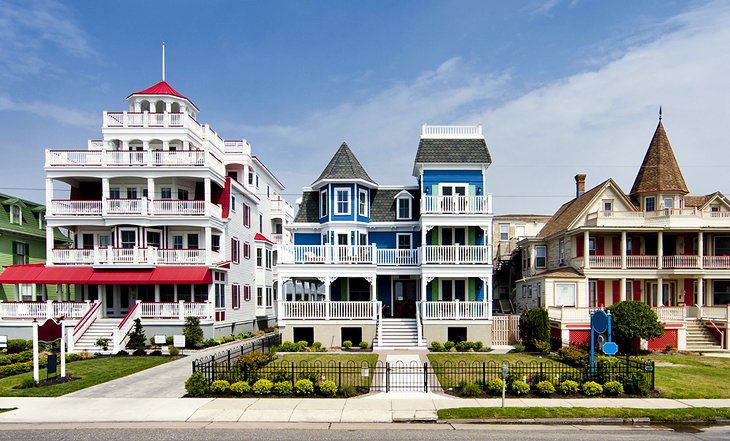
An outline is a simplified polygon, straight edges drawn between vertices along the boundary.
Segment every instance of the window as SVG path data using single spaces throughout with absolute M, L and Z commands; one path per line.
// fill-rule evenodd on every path
M 149 247 L 160 248 L 161 246 L 161 232 L 159 231 L 152 231 L 148 230 L 146 233 L 146 238 L 147 246 Z
M 126 191 L 126 198 L 129 199 L 137 199 L 138 197 L 138 195 L 137 188 L 127 188 Z
M 259 306 L 264 306 L 263 289 L 262 287 L 257 287 L 257 292 L 256 305 Z
M 257 174 L 255 178 L 256 183 L 256 187 L 258 190 L 259 186 L 259 177 Z
M 329 216 L 328 215 L 328 193 L 326 189 L 321 192 L 320 193 L 320 218 Z
M 221 309 L 225 308 L 225 273 L 214 271 L 215 307 L 217 309 Z
M 181 235 L 174 235 L 173 238 L 173 249 L 183 249 L 184 245 L 183 244 L 183 236 Z
M 596 255 L 596 239 L 594 238 L 589 238 L 589 255 L 593 256 Z
M 236 264 L 240 262 L 240 257 L 239 240 L 236 238 L 232 238 L 231 241 L 231 258 L 232 262 Z
M 121 244 L 121 248 L 129 249 L 134 247 L 136 244 L 136 230 L 123 230 L 120 232 Z
M 633 247 L 632 237 L 627 237 L 626 240 L 626 254 L 628 255 L 632 255 L 633 253 L 632 249 Z
M 455 301 L 453 300 L 466 301 L 466 280 L 462 279 L 448 280 L 450 279 L 441 279 L 441 300 L 446 301 Z
M 556 306 L 569 306 L 574 307 L 575 305 L 576 283 L 556 283 L 555 286 Z
M 368 203 L 367 198 L 368 194 L 367 190 L 361 189 L 358 194 L 359 194 L 358 207 L 358 214 L 361 216 L 367 216 L 368 214 L 367 207 L 368 209 L 367 201 Z
M 235 212 L 236 210 L 236 199 L 234 195 L 231 195 L 230 206 L 231 211 Z
M 190 200 L 189 195 L 189 191 L 185 189 L 178 189 L 178 200 Z M 233 200 L 235 203 L 235 198 Z M 236 204 L 231 204 L 234 205 Z
M 558 240 L 559 262 L 560 266 L 565 264 L 565 243 L 563 238 L 562 238 Z
M 248 302 L 249 301 L 251 300 L 251 289 L 250 285 L 244 285 L 243 294 L 244 292 L 244 301 Z
M 227 176 L 236 181 L 238 181 L 238 172 L 236 171 L 228 171 L 227 174 Z
M 263 267 L 263 248 L 257 247 L 256 259 L 256 263 L 257 267 Z
M 509 239 L 509 224 L 499 224 L 499 229 L 500 235 L 499 240 L 502 241 L 508 241 Z
M 171 200 L 172 198 L 172 189 L 169 187 L 162 187 L 160 190 L 161 199 L 166 200 Z
M 535 247 L 535 264 L 536 268 L 545 268 L 546 266 L 546 246 L 544 245 L 539 245 Z
M 673 208 L 673 198 L 664 198 L 663 201 L 663 205 L 665 209 L 669 209 Z
M 29 245 L 26 243 L 14 242 L 14 261 L 13 259 L 14 264 L 29 264 Z
M 521 238 L 525 236 L 525 226 L 523 225 L 519 226 L 515 226 L 515 235 L 517 238 Z
M 401 197 L 397 199 L 397 220 L 410 220 L 412 216 L 411 211 L 411 199 L 407 197 Z
M 605 212 L 609 212 L 613 211 L 612 209 L 613 205 L 613 201 L 611 200 L 604 200 L 603 203 L 603 211 Z
M 120 188 L 117 187 L 113 187 L 109 189 L 109 198 L 112 199 L 120 199 L 121 197 L 121 195 Z
M 14 224 L 22 224 L 22 220 L 21 207 L 18 205 L 12 205 L 10 209 L 10 222 Z
M 397 248 L 400 249 L 411 249 L 412 247 L 412 238 L 411 234 L 404 234 L 400 233 L 398 234 L 397 235 Z
M 529 269 L 531 265 L 530 258 L 530 247 L 522 249 L 522 261 L 523 269 Z
M 268 269 L 272 269 L 272 251 L 268 249 L 266 251 L 266 268 Z
M 258 229 L 259 233 L 263 233 L 263 215 L 261 214 L 259 214 L 259 227 Z
M 232 308 L 235 309 L 239 309 L 241 300 L 240 295 L 240 285 L 238 284 L 232 284 Z
M 364 246 L 369 244 L 368 243 L 367 238 L 367 234 L 363 233 L 360 233 L 359 236 L 360 241 L 359 244 Z
M 267 185 L 267 198 L 270 198 L 270 187 L 271 186 Z
M 645 203 L 645 211 L 649 212 L 650 211 L 655 211 L 655 197 L 651 196 L 653 197 L 645 197 L 644 201 Z
M 589 282 L 589 307 L 597 307 L 598 305 L 597 284 L 598 283 L 594 280 L 590 281 Z
M 246 259 L 250 259 L 251 251 L 250 243 L 248 242 L 244 242 L 243 247 L 243 257 Z
M 326 234 L 322 234 L 322 240 L 321 244 L 323 245 L 328 244 L 328 235 Z
M 249 168 L 248 175 L 248 184 L 252 186 L 254 185 L 254 173 L 252 168 Z
M 187 248 L 190 249 L 200 249 L 199 246 L 199 238 L 198 234 L 192 233 L 188 234 L 187 235 Z
M 211 238 L 211 250 L 214 252 L 220 252 L 220 242 L 221 236 L 219 235 L 212 235 Z
M 18 300 L 27 302 L 33 300 L 33 284 L 17 284 L 18 289 L 17 296 Z
M 272 287 L 267 287 L 266 290 L 266 305 L 267 307 L 271 307 L 273 304 L 273 291 Z
M 243 210 L 243 223 L 245 227 L 250 227 L 251 217 L 251 207 L 244 203 L 242 204 Z
M 335 192 L 335 215 L 346 215 L 350 214 L 350 188 L 346 189 L 336 189 Z

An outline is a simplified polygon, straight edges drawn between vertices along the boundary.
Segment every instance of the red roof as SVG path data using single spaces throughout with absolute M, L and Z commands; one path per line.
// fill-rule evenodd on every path
M 7 266 L 0 276 L 0 283 L 14 284 L 19 283 L 54 284 L 177 284 L 181 283 L 198 284 L 212 284 L 212 277 L 208 268 L 196 266 L 166 267 L 159 267 L 152 269 L 127 269 L 123 270 L 105 269 L 96 269 L 88 266 L 82 267 L 75 267 L 55 266 L 47 267 L 41 264 Z
M 274 243 L 263 235 L 257 232 L 254 238 L 255 241 L 264 241 L 269 243 L 274 244 Z
M 173 88 L 165 81 L 161 81 L 156 84 L 148 88 L 141 91 L 130 94 L 127 98 L 133 95 L 168 95 L 178 97 L 189 101 L 197 110 L 197 106 L 189 99 L 178 92 Z

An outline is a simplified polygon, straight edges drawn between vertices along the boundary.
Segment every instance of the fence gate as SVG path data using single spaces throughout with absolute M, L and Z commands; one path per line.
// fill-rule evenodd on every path
M 520 342 L 519 333 L 519 315 L 493 315 L 492 341 L 492 345 L 510 345 L 518 343 Z

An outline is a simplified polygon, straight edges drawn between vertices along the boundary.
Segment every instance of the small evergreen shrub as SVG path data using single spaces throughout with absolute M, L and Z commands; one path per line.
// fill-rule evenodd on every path
M 650 387 L 645 377 L 640 373 L 630 373 L 623 381 L 624 388 L 627 393 L 637 395 L 644 396 L 648 396 L 650 392 Z
M 557 352 L 560 359 L 564 362 L 573 366 L 577 367 L 581 367 L 585 365 L 588 360 L 588 354 L 586 351 L 579 348 L 575 346 L 568 346 L 564 347 L 561 347 Z
M 543 354 L 549 354 L 551 350 L 551 345 L 549 341 L 534 341 L 533 345 L 537 351 L 541 352 Z
M 197 317 L 187 317 L 185 320 L 185 324 L 182 332 L 185 338 L 185 344 L 187 348 L 194 348 L 203 343 L 203 331 L 200 325 L 200 319 Z
M 519 353 L 524 352 L 526 348 L 525 347 L 523 344 L 518 343 L 513 345 L 514 348 L 512 352 Z
M 485 386 L 486 392 L 490 395 L 501 395 L 503 388 L 503 382 L 501 378 L 493 378 L 487 382 Z
M 339 391 L 340 395 L 347 398 L 356 396 L 357 394 L 355 387 L 349 384 L 345 384 L 340 386 Z
M 301 340 L 296 343 L 298 350 L 297 352 L 303 352 L 308 346 L 308 345 L 307 341 Z
M 110 350 L 108 348 L 111 341 L 111 339 L 109 338 L 101 337 L 96 340 L 95 345 L 100 348 L 100 350 L 106 351 Z
M 168 351 L 170 356 L 178 356 L 180 351 L 179 350 L 177 347 L 173 346 L 169 346 Z
M 251 388 L 248 382 L 244 381 L 238 381 L 232 384 L 231 384 L 230 388 L 231 392 L 242 395 L 250 392 Z
M 37 387 L 35 386 L 39 386 L 33 378 L 26 378 L 24 379 L 23 379 L 18 387 L 20 389 L 27 389 Z
M 461 395 L 467 397 L 473 397 L 481 395 L 482 391 L 480 387 L 476 384 L 472 382 L 468 382 L 462 386 L 461 391 Z
M 362 341 L 357 345 L 362 349 L 368 349 L 369 345 L 367 341 Z
M 223 394 L 227 392 L 230 388 L 230 384 L 228 381 L 224 380 L 216 380 L 211 383 L 210 388 L 209 387 L 211 393 L 218 394 Z
M 531 308 L 526 310 L 521 314 L 519 327 L 520 331 L 520 335 L 524 344 L 531 350 L 535 350 L 539 349 L 535 345 L 539 342 L 547 342 L 549 345 L 550 339 L 549 320 L 547 310 L 540 308 Z
M 141 319 L 134 319 L 134 323 L 132 329 L 128 335 L 129 335 L 127 346 L 128 347 L 136 350 L 145 348 L 147 339 L 145 333 L 143 326 L 141 324 Z
M 290 341 L 285 341 L 276 349 L 280 352 L 298 352 L 300 347 L 296 344 Z
M 329 396 L 332 397 L 336 395 L 338 389 L 336 383 L 333 381 L 329 380 L 322 383 L 319 388 L 320 393 L 325 396 Z
M 590 381 L 583 384 L 582 389 L 583 394 L 589 397 L 597 396 L 603 394 L 603 388 L 600 384 Z
M 294 390 L 297 395 L 310 395 L 314 393 L 314 389 L 313 382 L 307 379 L 301 379 L 296 381 L 294 386 Z
M 613 396 L 617 396 L 623 394 L 624 390 L 623 386 L 620 382 L 616 381 L 608 381 L 603 386 L 603 390 L 606 395 Z
M 270 394 L 274 385 L 270 380 L 264 379 L 259 379 L 251 388 L 252 392 L 256 395 L 265 395 Z
M 436 341 L 432 341 L 431 344 L 431 350 L 434 352 L 443 352 L 446 350 L 442 344 L 440 342 Z
M 33 340 L 15 339 L 11 339 L 7 341 L 7 346 L 6 350 L 7 354 L 13 354 L 18 353 L 29 350 L 32 350 L 33 344 Z
M 313 352 L 319 352 L 322 347 L 322 343 L 320 342 L 315 342 L 311 345 L 310 350 Z
M 292 385 L 290 381 L 280 381 L 273 384 L 273 392 L 278 395 L 288 395 L 292 394 L 292 389 L 293 391 Z
M 450 351 L 451 349 L 455 347 L 455 343 L 451 341 L 448 341 L 444 343 L 444 348 L 446 351 Z
M 481 351 L 483 348 L 483 342 L 481 341 L 477 341 L 472 343 L 472 348 L 476 351 Z
M 530 390 L 530 385 L 523 382 L 524 381 L 517 380 L 519 381 L 514 381 L 511 385 L 511 390 L 515 395 L 519 396 L 526 395 Z
M 549 396 L 555 392 L 555 388 L 552 382 L 548 381 L 541 381 L 536 384 L 535 389 L 538 394 L 542 396 Z
M 208 392 L 208 385 L 207 381 L 203 375 L 200 371 L 196 371 L 186 380 L 185 384 L 185 388 L 188 393 L 191 397 L 196 397 L 204 394 Z
M 342 342 L 342 347 L 346 349 L 348 349 L 352 347 L 352 342 L 350 340 L 346 340 Z
M 579 390 L 579 385 L 576 381 L 570 380 L 565 380 L 560 384 L 559 389 L 561 394 L 565 395 L 574 394 L 578 392 Z

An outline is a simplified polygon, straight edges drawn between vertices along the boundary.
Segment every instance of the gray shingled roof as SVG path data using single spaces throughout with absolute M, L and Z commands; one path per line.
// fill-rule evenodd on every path
M 372 180 L 345 142 L 344 141 L 325 168 L 323 172 L 315 182 L 325 179 L 361 179 L 369 182 L 375 184 L 375 180 Z
M 302 202 L 296 215 L 294 221 L 296 223 L 302 223 L 319 222 L 319 208 L 318 191 L 305 191 L 302 198 Z
M 392 222 L 396 221 L 396 195 L 402 191 L 397 189 L 379 190 L 374 189 L 370 191 L 370 222 Z M 302 197 L 302 201 L 294 221 L 296 223 L 315 223 L 319 222 L 319 208 L 318 191 L 305 191 Z M 412 219 L 417 220 L 420 216 L 420 206 L 419 191 L 415 189 L 413 190 L 406 190 L 414 196 L 412 204 Z
M 484 139 L 431 139 L 427 138 L 420 140 L 419 146 L 415 161 L 416 164 L 421 163 L 491 163 L 491 157 Z

